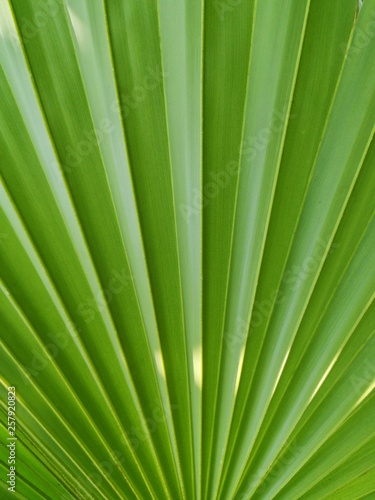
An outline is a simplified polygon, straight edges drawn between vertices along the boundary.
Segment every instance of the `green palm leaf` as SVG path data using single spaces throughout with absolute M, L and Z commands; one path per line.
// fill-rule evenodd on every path
M 271 0 L 0 0 L 0 354 L 0 383 L 1 498 L 142 499 L 369 499 L 375 496 L 374 436 L 375 326 L 374 288 L 375 88 L 375 1 Z

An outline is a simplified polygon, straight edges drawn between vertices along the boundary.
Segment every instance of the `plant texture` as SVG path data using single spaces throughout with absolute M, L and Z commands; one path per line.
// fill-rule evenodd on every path
M 0 0 L 0 443 L 0 497 L 26 499 L 351 500 L 375 498 L 375 202 L 375 1 L 331 0 Z

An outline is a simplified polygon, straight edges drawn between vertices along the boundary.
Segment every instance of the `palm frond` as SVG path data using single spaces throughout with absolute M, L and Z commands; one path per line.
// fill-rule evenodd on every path
M 0 5 L 0 350 L 1 354 L 0 385 L 1 497 L 6 498 L 125 499 L 370 499 L 375 495 L 374 439 L 375 323 L 374 291 L 375 83 L 375 1 L 335 0 L 196 0 L 1 0 Z M 15 493 L 7 475 L 11 470 L 9 442 L 16 448 Z M 10 386 L 16 388 L 15 412 L 7 403 Z M 8 418 L 16 413 L 16 434 L 12 436 Z

